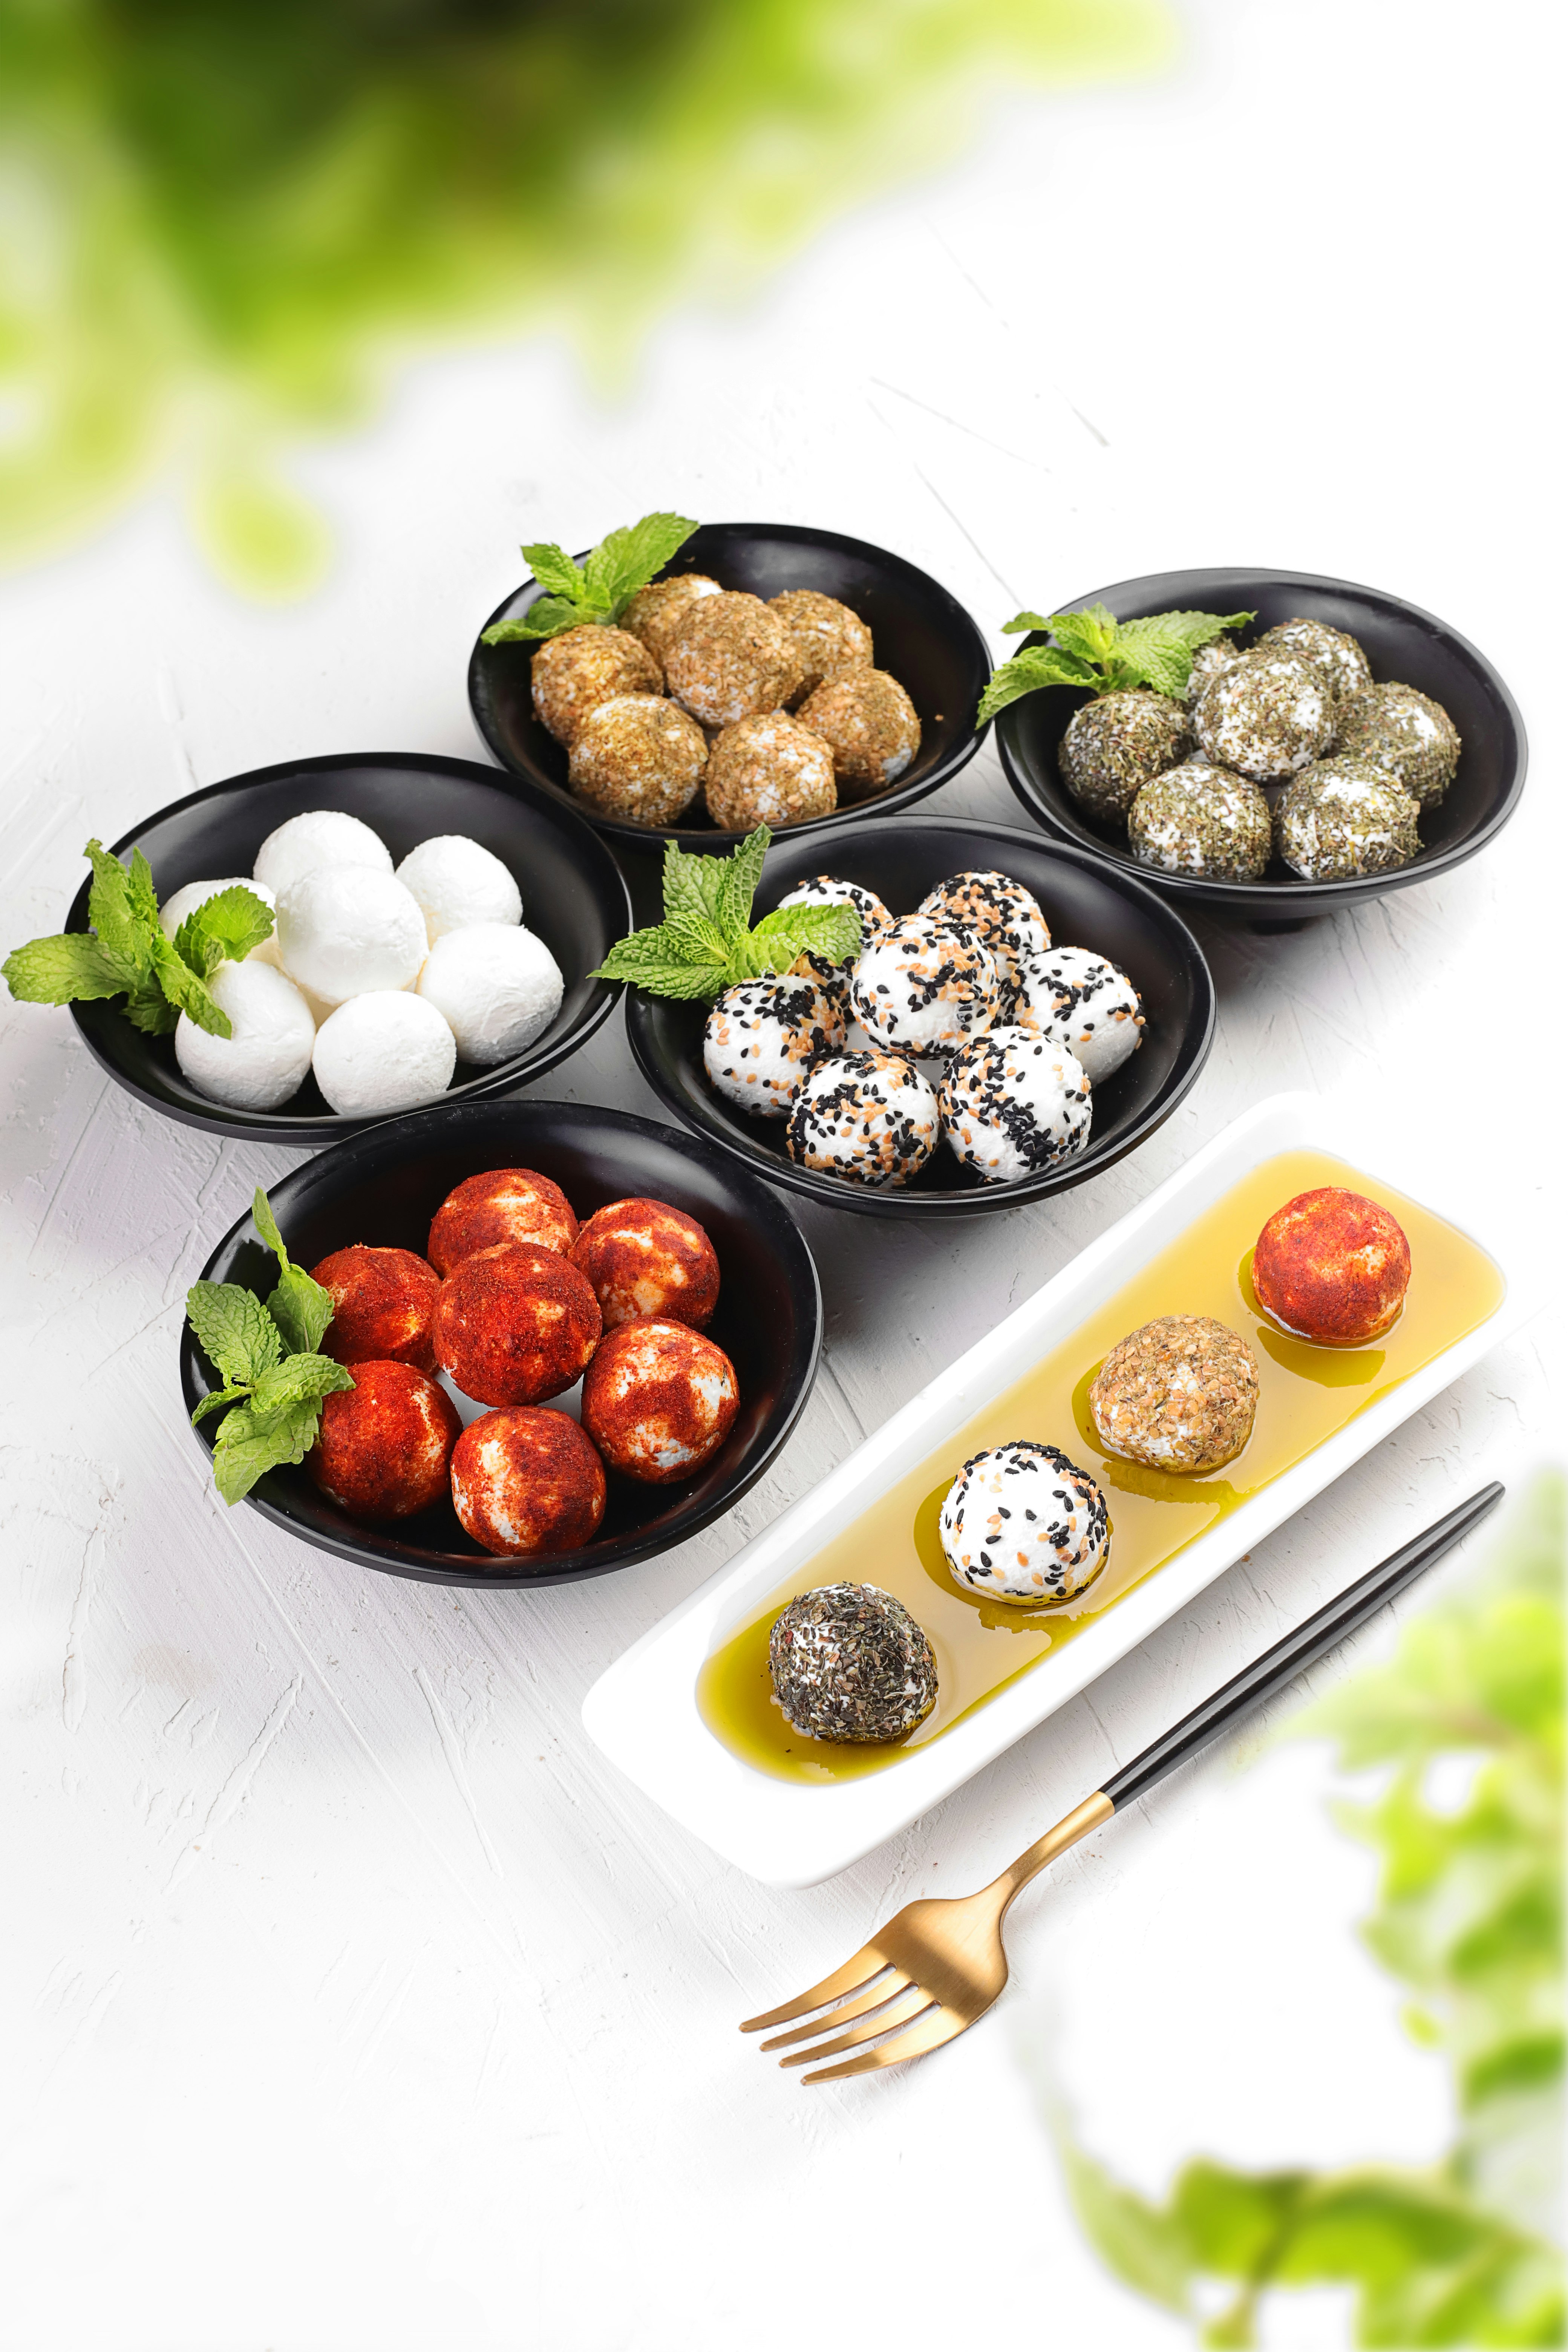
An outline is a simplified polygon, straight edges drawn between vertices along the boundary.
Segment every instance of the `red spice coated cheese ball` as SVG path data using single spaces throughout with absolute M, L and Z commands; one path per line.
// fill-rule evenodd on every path
M 591 1540 L 603 1518 L 606 1495 L 605 1469 L 595 1446 L 575 1422 L 562 1412 L 522 1407 L 490 1412 L 468 1426 L 458 1442 L 451 1462 L 451 1496 L 462 1527 L 484 1549 L 500 1556 L 557 1554 L 574 1550 Z
M 333 1318 L 321 1342 L 321 1352 L 346 1365 L 370 1361 L 402 1361 L 427 1372 L 434 1368 L 432 1327 L 440 1278 L 433 1265 L 415 1253 L 396 1248 L 354 1244 L 329 1255 L 311 1269 L 311 1278 L 327 1289 L 333 1302 Z
M 663 1315 L 699 1329 L 709 1322 L 717 1304 L 721 1281 L 718 1257 L 705 1231 L 694 1218 L 670 1205 L 647 1198 L 632 1198 L 607 1204 L 584 1223 L 571 1251 L 572 1263 L 587 1277 L 599 1302 L 606 1330 L 638 1316 Z
M 428 1259 L 439 1276 L 446 1276 L 462 1258 L 505 1242 L 528 1243 L 564 1255 L 569 1254 L 578 1233 L 578 1221 L 565 1195 L 552 1181 L 528 1169 L 502 1169 L 478 1174 L 458 1184 L 446 1198 L 432 1222 L 427 1244 Z
M 584 1276 L 562 1255 L 531 1244 L 501 1244 L 463 1258 L 443 1282 L 436 1313 L 435 1349 L 437 1363 L 467 1396 L 491 1406 L 535 1403 L 570 1389 L 584 1372 L 600 1339 L 603 1325 L 597 1300 Z
M 1300 1193 L 1268 1219 L 1258 1239 L 1252 1266 L 1253 1291 L 1265 1312 L 1286 1329 L 1320 1344 L 1358 1344 L 1377 1338 L 1391 1327 L 1402 1309 L 1412 1267 L 1407 1238 L 1394 1218 L 1372 1200 L 1340 1187 L 1325 1187 Z
M 449 1465 L 461 1424 L 448 1397 L 420 1370 L 400 1361 L 358 1362 L 353 1368 L 354 1387 L 325 1397 L 317 1442 L 305 1459 L 316 1485 L 354 1517 L 371 1520 L 401 1519 L 425 1509 L 447 1495 Z
M 738 1412 L 739 1391 L 732 1362 L 715 1344 L 682 1322 L 647 1316 L 624 1322 L 605 1336 L 584 1378 L 582 1423 L 611 1469 L 644 1483 L 665 1483 L 690 1475 L 723 1444 Z

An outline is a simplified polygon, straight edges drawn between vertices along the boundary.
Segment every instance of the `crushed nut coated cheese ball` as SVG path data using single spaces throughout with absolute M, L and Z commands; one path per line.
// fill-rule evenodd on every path
M 761 600 L 747 593 L 723 591 L 687 605 L 671 633 L 666 650 L 665 673 L 670 694 L 696 719 L 710 728 L 724 728 L 759 713 L 783 708 L 799 686 L 802 667 L 785 626 Z
M 672 701 L 653 693 L 620 693 L 598 703 L 581 721 L 569 752 L 569 780 L 574 794 L 592 810 L 649 826 L 673 825 L 696 801 L 709 761 L 708 740 L 696 722 Z
M 940 1089 L 939 1106 L 949 1145 L 956 1157 L 988 1182 L 1014 1183 L 1082 1150 L 1088 1142 L 1092 1115 L 1089 1082 L 1080 1065 L 1070 1052 L 1032 1024 L 993 1029 L 953 1055 Z
M 1363 650 L 1355 637 L 1312 618 L 1297 617 L 1269 629 L 1258 639 L 1252 651 L 1295 656 L 1318 669 L 1327 682 L 1337 707 L 1342 707 L 1372 684 L 1372 672 Z
M 1392 870 L 1409 863 L 1420 848 L 1416 805 L 1386 772 L 1362 757 L 1342 756 L 1310 765 L 1293 780 L 1273 813 L 1279 853 L 1297 875 L 1309 881 L 1328 881 Z
M 818 592 L 806 589 L 786 591 L 769 599 L 769 608 L 788 630 L 802 668 L 802 681 L 795 693 L 803 699 L 817 687 L 853 668 L 873 666 L 873 644 L 871 629 L 846 604 Z
M 1324 755 L 1335 738 L 1337 700 L 1320 668 L 1299 656 L 1255 651 L 1245 655 L 1211 681 L 1201 695 L 1194 711 L 1194 725 L 1206 760 L 1259 782 L 1283 779 Z
M 790 1727 L 805 1737 L 837 1743 L 885 1742 L 905 1737 L 927 1718 L 936 1704 L 938 1678 L 935 1656 L 924 1631 L 896 1598 L 873 1586 L 846 1582 L 817 1588 L 791 1599 L 769 1633 L 769 1666 L 775 1696 Z
M 669 640 L 690 607 L 700 600 L 723 593 L 720 583 L 699 573 L 686 573 L 655 582 L 636 593 L 622 614 L 620 626 L 640 639 L 662 667 Z
M 921 1170 L 941 1137 L 937 1096 L 924 1076 L 901 1055 L 879 1052 L 859 1052 L 829 1057 L 816 1066 L 802 1084 L 792 1105 L 785 1131 L 788 1156 L 802 1166 L 851 1181 L 874 1186 L 900 1186 Z
M 820 736 L 780 709 L 742 719 L 720 731 L 710 751 L 704 782 L 706 805 L 716 824 L 727 831 L 749 832 L 763 823 L 774 830 L 833 813 L 838 803 L 832 752 Z
M 534 709 L 542 724 L 556 740 L 570 748 L 584 719 L 599 704 L 613 698 L 631 694 L 660 695 L 664 682 L 658 665 L 639 638 L 618 627 L 592 624 L 574 628 L 545 641 L 531 656 L 531 691 Z
M 1214 1318 L 1173 1315 L 1156 1318 L 1128 1336 L 1110 1350 L 1090 1385 L 1089 1403 L 1097 1434 L 1108 1452 L 1156 1469 L 1184 1475 L 1211 1472 L 1239 1455 L 1250 1435 L 1258 1399 L 1258 1373 L 1251 1350 L 1239 1336 Z
M 721 1096 L 757 1116 L 784 1118 L 811 1065 L 825 1054 L 837 1051 L 845 1043 L 845 1024 L 839 1010 L 813 977 L 745 980 L 725 991 L 709 1014 L 704 1029 L 703 1063 L 709 1080 Z
M 1272 817 L 1262 787 L 1235 772 L 1194 760 L 1157 775 L 1140 789 L 1129 815 L 1129 840 L 1137 861 L 1159 870 L 1233 880 L 1255 880 L 1265 873 L 1272 849 Z
M 857 667 L 818 687 L 799 708 L 799 720 L 823 737 L 832 751 L 836 776 L 841 791 L 851 799 L 866 798 L 892 783 L 909 766 L 921 747 L 921 722 L 910 698 L 900 682 L 883 670 Z
M 863 950 L 851 980 L 851 1011 L 878 1046 L 916 1055 L 950 1053 L 989 1026 L 1001 1009 L 1002 991 L 996 965 L 988 949 L 971 933 L 921 914 L 901 918 L 879 931 Z
M 1096 1481 L 1052 1444 L 1016 1439 L 984 1451 L 967 1460 L 942 1503 L 939 1523 L 941 1543 L 954 1580 L 966 1589 L 1014 1606 L 1047 1605 L 1075 1598 L 1099 1575 L 1109 1554 L 1110 1541 L 1106 1500 Z
M 1122 820 L 1143 782 L 1178 762 L 1190 746 L 1189 717 L 1183 704 L 1143 688 L 1121 689 L 1091 699 L 1075 711 L 1063 733 L 1058 751 L 1058 764 L 1064 783 L 1074 800 L 1092 816 L 1102 821 Z
M 1458 730 L 1443 707 L 1410 686 L 1392 682 L 1372 687 L 1344 709 L 1337 751 L 1370 761 L 1399 784 L 1420 808 L 1435 806 L 1442 800 L 1457 772 L 1462 744 Z

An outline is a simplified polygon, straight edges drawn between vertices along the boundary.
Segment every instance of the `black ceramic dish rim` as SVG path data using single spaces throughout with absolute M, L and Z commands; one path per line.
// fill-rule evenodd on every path
M 1189 1030 L 1175 1070 L 1163 1093 L 1110 1145 L 1096 1146 L 1017 1184 L 966 1187 L 945 1193 L 847 1185 L 784 1160 L 763 1160 L 753 1148 L 706 1129 L 687 1129 L 763 1180 L 840 1212 L 899 1218 L 953 1219 L 995 1213 L 1069 1191 L 1110 1169 L 1141 1145 L 1175 1111 L 1198 1080 L 1212 1047 L 1217 1022 L 1217 992 L 1203 948 L 1180 915 L 1138 877 L 1117 874 L 1112 886 L 1144 903 L 1146 913 L 1173 934 L 1173 947 L 1195 977 L 1199 1035 Z M 991 824 L 985 820 L 942 815 L 922 820 L 952 831 L 957 840 L 983 836 L 991 842 L 1015 840 L 1037 856 L 1042 847 L 1103 882 L 1109 881 L 1102 864 L 1073 844 Z M 685 1108 L 668 1089 L 648 1037 L 651 1001 L 644 992 L 627 987 L 626 1020 L 628 1042 L 642 1074 L 667 1109 L 687 1125 Z
M 784 1252 L 794 1254 L 804 1337 L 795 1350 L 784 1383 L 791 1397 L 776 1428 L 722 1493 L 680 1515 L 655 1537 L 624 1538 L 552 1557 L 551 1565 L 527 1568 L 499 1559 L 487 1570 L 473 1556 L 416 1552 L 395 1561 L 383 1550 L 321 1528 L 308 1528 L 254 1487 L 244 1503 L 297 1541 L 379 1572 L 464 1590 L 534 1590 L 588 1580 L 641 1564 L 675 1548 L 727 1513 L 770 1468 L 794 1433 L 815 1386 L 824 1342 L 825 1318 L 819 1276 L 809 1245 L 787 1207 L 747 1171 L 756 1197 L 749 1205 L 758 1220 L 772 1225 Z M 326 1161 L 341 1164 L 343 1155 L 374 1155 L 392 1136 L 428 1128 L 431 1140 L 448 1148 L 458 1141 L 451 1112 L 436 1106 L 400 1116 L 331 1146 L 268 1188 L 267 1196 L 283 1227 L 294 1198 L 308 1191 Z M 694 1160 L 709 1161 L 729 1184 L 735 1173 L 704 1137 L 601 1106 L 551 1102 L 516 1104 L 523 1117 L 533 1108 L 580 1116 L 584 1122 L 607 1120 L 632 1135 L 652 1136 Z M 179 1345 L 180 1380 L 187 1417 L 212 1390 L 189 1322 L 183 1325 Z M 247 1237 L 265 1248 L 248 1212 L 234 1222 L 210 1252 L 198 1280 L 212 1280 L 214 1268 L 237 1241 Z M 191 1430 L 209 1475 L 217 1424 L 211 1419 Z
M 162 1116 L 201 1131 L 223 1133 L 234 1139 L 293 1146 L 337 1143 L 387 1121 L 384 1114 L 362 1118 L 338 1114 L 312 1114 L 291 1118 L 286 1110 L 251 1112 L 215 1103 L 206 1110 L 168 1100 L 139 1082 L 103 1050 L 73 1003 L 69 1008 L 82 1043 L 101 1069 L 129 1094 Z M 373 767 L 457 775 L 525 801 L 542 790 L 530 778 L 518 777 L 522 792 L 514 791 L 511 772 L 453 755 L 401 751 L 362 751 L 289 760 L 217 781 L 160 808 L 111 844 L 110 854 L 121 858 L 138 846 L 148 829 L 220 796 L 304 773 Z M 450 1089 L 440 1102 L 459 1105 L 492 1097 L 539 1079 L 588 1043 L 614 1010 L 616 983 L 597 980 L 587 1007 L 565 1034 Z M 566 803 L 591 855 L 623 902 L 624 928 L 628 932 L 636 920 L 626 880 L 616 861 L 580 812 Z M 63 928 L 68 932 L 87 931 L 90 875 L 74 898 Z M 543 814 L 554 820 L 554 805 Z
M 1159 610 L 1162 583 L 1179 579 L 1218 602 L 1246 583 L 1363 599 L 1438 638 L 1468 662 L 1484 679 L 1508 713 L 1517 739 L 1518 757 L 1511 781 L 1490 815 L 1463 840 L 1422 855 L 1406 866 L 1381 873 L 1316 883 L 1304 880 L 1246 882 L 1178 874 L 1140 865 L 1130 851 L 1078 824 L 1038 798 L 1019 761 L 1013 739 L 1029 697 L 1004 708 L 995 719 L 996 748 L 1010 787 L 1031 818 L 1055 839 L 1083 848 L 1101 862 L 1215 914 L 1266 920 L 1271 913 L 1288 921 L 1330 912 L 1436 877 L 1461 865 L 1485 848 L 1516 813 L 1528 771 L 1528 739 L 1518 703 L 1495 667 L 1473 643 L 1440 617 L 1385 591 L 1333 576 L 1231 565 L 1128 579 L 1085 593 L 1054 609 L 1079 612 L 1101 602 L 1117 610 L 1117 599 Z M 1046 643 L 1043 633 L 1032 632 L 1014 650 Z
M 552 793 L 606 836 L 635 849 L 672 842 L 689 853 L 724 854 L 746 835 L 712 828 L 648 827 L 586 811 L 565 790 L 512 759 L 486 724 L 479 688 L 480 665 L 484 632 L 510 614 L 518 599 L 540 585 L 531 575 L 497 605 L 481 625 L 469 656 L 467 685 L 470 714 L 482 746 L 500 769 Z M 830 549 L 909 574 L 942 599 L 951 609 L 957 636 L 968 638 L 978 659 L 976 702 L 992 668 L 992 656 L 976 622 L 944 584 L 900 554 L 842 533 L 783 523 L 735 521 L 707 524 L 700 528 L 740 534 L 752 532 Z M 910 806 L 953 779 L 976 755 L 990 728 L 990 722 L 973 730 L 930 774 L 907 786 L 895 785 L 866 800 L 846 803 L 826 816 L 806 820 L 787 828 L 792 835 L 823 832 L 848 821 Z M 574 559 L 584 562 L 585 550 Z

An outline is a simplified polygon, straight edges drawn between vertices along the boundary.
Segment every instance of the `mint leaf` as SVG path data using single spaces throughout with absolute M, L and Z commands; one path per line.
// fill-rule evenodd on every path
M 318 1397 L 304 1398 L 274 1412 L 258 1414 L 248 1405 L 236 1406 L 219 1428 L 214 1452 L 214 1477 L 220 1496 L 230 1507 L 244 1497 L 261 1476 L 273 1467 L 301 1461 L 318 1435 L 321 1406 Z
M 764 824 L 751 833 L 732 855 L 723 859 L 705 861 L 720 866 L 719 881 L 713 895 L 712 911 L 721 933 L 731 948 L 744 941 L 750 929 L 752 904 L 773 835 Z
M 995 669 L 982 697 L 976 714 L 976 727 L 982 726 L 1005 706 L 1039 688 L 1059 685 L 1097 688 L 1100 681 L 1089 663 L 1079 656 L 1052 646 L 1028 647 Z
M 1002 626 L 1002 634 L 1048 633 L 1052 625 L 1051 619 L 1026 609 Z
M 260 1418 L 309 1399 L 319 1399 L 330 1393 L 352 1389 L 355 1384 L 349 1370 L 331 1358 L 312 1351 L 290 1354 L 267 1371 L 255 1384 L 251 1409 L 259 1427 Z
M 334 1308 L 330 1292 L 300 1268 L 289 1264 L 267 1302 L 267 1309 L 281 1335 L 289 1358 L 313 1356 L 332 1319 Z
M 258 1186 L 254 1192 L 251 1214 L 253 1223 L 264 1243 L 278 1257 L 281 1267 L 287 1270 L 291 1264 L 266 1192 Z
M 169 1034 L 177 1028 L 179 1009 L 168 1001 L 149 964 L 148 971 L 139 976 L 129 991 L 124 1009 L 126 1016 L 138 1030 L 150 1034 Z
M 727 862 L 723 857 L 685 854 L 675 841 L 667 841 L 662 877 L 665 920 L 682 917 L 719 923 L 724 866 Z
M 96 838 L 88 843 L 85 853 L 92 865 L 94 878 L 89 893 L 89 920 L 104 948 L 140 977 L 150 969 L 152 950 L 145 926 L 133 907 L 129 877 L 117 859 L 110 855 Z
M 1046 625 L 1063 651 L 1092 664 L 1103 665 L 1119 644 L 1119 623 L 1104 604 L 1097 604 L 1084 611 L 1055 614 Z
M 237 884 L 205 900 L 178 929 L 174 941 L 176 950 L 189 968 L 206 979 L 223 959 L 241 961 L 273 934 L 275 918 L 264 900 L 252 891 Z M 207 958 L 199 943 L 205 941 L 216 954 Z
M 497 623 L 482 633 L 482 641 L 488 645 L 546 639 L 580 625 L 593 617 L 575 604 L 547 594 L 535 600 L 523 615 Z
M 187 1014 L 197 1026 L 225 1040 L 232 1036 L 232 1023 L 208 992 L 204 979 L 192 971 L 160 929 L 156 934 L 152 955 L 153 972 L 163 994 L 170 1005 Z
M 602 608 L 616 620 L 627 603 L 662 570 L 697 528 L 696 520 L 666 511 L 647 515 L 635 525 L 612 530 L 588 556 L 584 572 L 590 594 L 603 599 Z
M 626 982 L 660 994 L 686 998 L 717 995 L 726 983 L 727 959 L 692 963 L 672 926 L 667 923 L 633 934 L 616 943 L 594 976 Z
M 132 850 L 127 879 L 127 896 L 132 916 L 148 932 L 158 927 L 158 903 L 150 866 L 143 853 L 137 848 Z
M 785 970 L 804 953 L 811 952 L 837 964 L 859 952 L 863 935 L 860 916 L 852 905 L 837 904 L 817 906 L 799 905 L 779 909 L 762 919 L 752 935 L 752 942 L 789 942 L 794 950 L 781 968 Z
M 248 1395 L 250 1391 L 245 1384 L 229 1383 L 218 1390 L 210 1392 L 200 1401 L 191 1415 L 192 1425 L 197 1425 L 213 1412 L 223 1408 Z
M 281 1350 L 279 1331 L 260 1300 L 244 1286 L 200 1281 L 187 1292 L 186 1312 L 193 1329 L 205 1354 L 230 1385 L 252 1386 L 278 1363 Z
M 16 1001 L 62 1005 L 76 1001 L 103 1000 L 124 992 L 135 977 L 96 938 L 87 933 L 70 933 L 36 940 L 14 950 L 0 970 Z
M 1257 616 L 1251 613 L 1220 615 L 1200 612 L 1178 610 L 1132 620 L 1121 625 L 1113 654 L 1117 685 L 1150 684 L 1157 690 L 1180 699 L 1187 692 L 1194 652 L 1225 631 L 1244 626 Z
M 563 549 L 552 542 L 523 544 L 520 551 L 539 586 L 550 594 L 574 604 L 584 601 L 584 574 Z

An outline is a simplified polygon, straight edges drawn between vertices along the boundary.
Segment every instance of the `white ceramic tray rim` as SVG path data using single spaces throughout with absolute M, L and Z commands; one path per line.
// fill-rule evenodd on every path
M 1498 1215 L 1482 1171 L 1454 1166 L 1436 1118 L 1430 1139 L 1384 1135 L 1312 1094 L 1273 1097 L 1241 1117 L 944 1371 L 609 1668 L 585 1696 L 582 1719 L 597 1746 L 639 1787 L 719 1853 L 768 1884 L 807 1886 L 846 1868 L 942 1800 L 1106 1670 L 1517 1327 L 1528 1309 L 1506 1247 L 1484 1232 Z M 1396 1386 L 1106 1612 L 1058 1656 L 1047 1658 L 946 1734 L 886 1770 L 849 1782 L 813 1786 L 779 1780 L 744 1763 L 710 1733 L 695 1703 L 698 1674 L 713 1647 L 840 1529 L 1009 1385 L 1262 1160 L 1302 1147 L 1331 1152 L 1448 1219 L 1489 1251 L 1505 1276 L 1505 1299 L 1481 1326 Z

